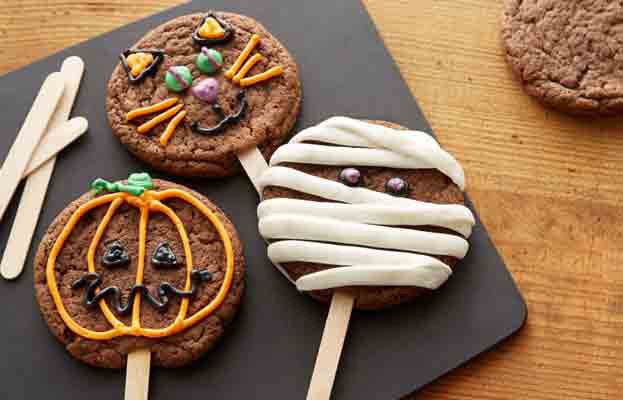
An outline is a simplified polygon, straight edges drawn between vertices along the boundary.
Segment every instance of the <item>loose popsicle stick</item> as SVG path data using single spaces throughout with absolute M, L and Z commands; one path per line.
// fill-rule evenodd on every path
M 335 290 L 325 325 L 318 353 L 307 396 L 307 400 L 330 400 L 331 393 L 348 327 L 354 303 L 354 297 L 348 292 L 341 290 Z M 257 147 L 254 147 L 238 154 L 238 158 L 243 168 L 258 192 L 260 191 L 258 177 L 269 167 Z
M 0 171 L 0 181 L 4 187 L 0 194 L 0 220 L 4 214 L 13 195 L 21 179 L 29 161 L 42 137 L 58 103 L 63 93 L 64 85 L 64 79 L 62 73 L 54 72 L 46 78 L 6 158 Z
M 50 137 L 58 138 L 59 145 L 50 139 L 49 144 L 45 149 L 40 145 L 24 176 L 35 170 L 29 177 L 21 198 L 16 217 L 11 229 L 10 235 L 0 265 L 0 274 L 6 279 L 15 279 L 22 272 L 44 198 L 49 181 L 50 174 L 40 172 L 37 168 L 63 148 L 60 144 L 67 145 L 66 138 L 71 138 L 70 142 L 82 134 L 88 129 L 88 121 L 80 116 L 67 122 L 60 127 L 50 132 Z
M 22 177 L 25 178 L 31 174 L 50 159 L 55 158 L 58 153 L 85 133 L 88 128 L 88 120 L 83 117 L 76 117 L 65 122 L 61 125 L 50 130 L 41 141 L 29 163 Z
M 148 396 L 151 352 L 146 349 L 142 349 L 129 353 L 128 356 L 126 370 L 125 400 L 147 400 Z
M 7 244 L 0 266 L 0 273 L 6 279 L 14 279 L 21 273 L 31 242 L 55 163 L 55 158 L 51 157 L 60 146 L 73 141 L 80 130 L 85 131 L 88 127 L 88 122 L 83 118 L 76 118 L 70 121 L 67 128 L 67 121 L 79 88 L 84 69 L 84 62 L 79 57 L 73 56 L 65 59 L 61 67 L 60 76 L 64 83 L 64 89 L 63 94 L 50 120 L 45 134 L 28 164 L 25 172 L 29 174 Z M 48 156 L 49 151 L 53 152 Z

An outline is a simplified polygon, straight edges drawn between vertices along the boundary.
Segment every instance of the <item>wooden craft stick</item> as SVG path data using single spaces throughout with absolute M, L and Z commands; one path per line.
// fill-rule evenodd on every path
M 75 117 L 59 126 L 49 130 L 39 144 L 22 177 L 25 178 L 47 161 L 56 156 L 59 152 L 85 133 L 88 128 L 88 121 L 83 117 Z
M 258 183 L 258 179 L 261 174 L 268 168 L 268 166 L 263 156 L 257 147 L 253 147 L 238 154 L 238 158 L 243 168 L 254 186 L 259 193 L 260 189 Z
M 307 400 L 329 400 L 336 374 L 354 303 L 354 297 L 348 292 L 337 289 L 334 293 L 324 329 L 318 353 L 307 396 Z M 238 154 L 238 159 L 259 194 L 260 188 L 258 178 L 269 167 L 257 147 L 253 147 Z
M 318 353 L 307 396 L 307 400 L 329 400 L 336 374 L 354 303 L 354 298 L 351 294 L 337 289 L 334 293 L 324 329 Z
M 86 130 L 88 123 L 84 118 L 76 118 L 67 123 L 80 83 L 84 68 L 84 62 L 78 57 L 69 57 L 62 63 L 60 76 L 64 85 L 64 91 L 55 111 L 48 124 L 48 132 L 40 142 L 35 154 L 29 162 L 26 171 L 32 170 L 28 177 L 6 247 L 0 265 L 0 272 L 5 279 L 14 279 L 21 273 L 30 245 L 55 164 L 55 157 L 47 156 L 48 148 L 57 149 L 60 144 L 65 142 L 82 129 Z M 44 164 L 37 165 L 40 159 Z
M 0 182 L 2 182 L 2 189 L 0 193 L 0 219 L 2 218 L 21 179 L 30 159 L 42 137 L 53 113 L 63 93 L 64 85 L 64 78 L 58 71 L 49 75 L 44 82 L 6 158 L 0 171 Z
M 151 354 L 149 350 L 143 349 L 134 351 L 128 354 L 126 373 L 125 400 L 147 400 L 149 387 L 150 363 Z

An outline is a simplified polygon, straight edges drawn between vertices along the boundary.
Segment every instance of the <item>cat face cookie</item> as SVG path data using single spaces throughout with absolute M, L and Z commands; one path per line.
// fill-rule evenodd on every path
M 153 167 L 175 175 L 186 176 L 217 177 L 233 175 L 242 170 L 235 154 L 257 145 L 267 158 L 285 139 L 294 125 L 300 109 L 301 91 L 297 65 L 285 47 L 260 24 L 251 18 L 236 14 L 220 12 L 207 12 L 203 14 L 182 16 L 163 24 L 147 34 L 129 49 L 123 52 L 108 84 L 107 97 L 108 119 L 113 132 L 127 149 L 140 159 Z
M 456 263 L 467 254 L 469 246 L 467 239 L 475 222 L 472 212 L 464 205 L 464 173 L 457 161 L 440 147 L 434 138 L 423 132 L 409 131 L 397 125 L 384 122 L 368 122 L 342 117 L 333 117 L 316 126 L 303 130 L 275 152 L 270 161 L 270 166 L 260 178 L 262 201 L 258 207 L 259 231 L 269 243 L 267 256 L 299 289 L 322 301 L 329 301 L 333 289 L 344 288 L 355 296 L 355 308 L 377 309 L 409 301 L 425 291 L 437 289 L 449 278 Z
M 125 365 L 127 354 L 137 349 L 150 349 L 154 365 L 173 367 L 184 365 L 198 358 L 213 346 L 223 334 L 239 306 L 244 285 L 244 262 L 241 243 L 234 227 L 224 214 L 203 196 L 184 187 L 164 181 L 153 180 L 146 174 L 133 174 L 126 182 L 110 182 L 100 179 L 93 182 L 91 191 L 69 205 L 51 225 L 41 243 L 34 264 L 36 294 L 43 316 L 52 332 L 73 356 L 94 366 L 119 369 Z

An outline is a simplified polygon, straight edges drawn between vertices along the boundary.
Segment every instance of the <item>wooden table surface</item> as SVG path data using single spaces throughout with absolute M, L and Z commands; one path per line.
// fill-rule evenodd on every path
M 418 399 L 618 399 L 623 391 L 623 279 L 623 171 L 623 120 L 592 121 L 572 118 L 542 107 L 524 94 L 505 63 L 499 32 L 503 0 L 364 0 L 414 94 L 444 146 L 462 162 L 467 174 L 468 188 L 484 221 L 528 303 L 529 315 L 526 326 L 518 335 L 418 392 Z M 1 0 L 0 5 L 0 74 L 19 68 L 56 51 L 182 2 L 178 0 L 89 0 Z

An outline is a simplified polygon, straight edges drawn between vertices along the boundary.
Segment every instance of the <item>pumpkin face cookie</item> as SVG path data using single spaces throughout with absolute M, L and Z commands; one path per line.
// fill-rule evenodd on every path
M 168 22 L 150 32 L 127 51 L 123 52 L 108 84 L 107 106 L 108 118 L 113 132 L 130 152 L 151 166 L 175 175 L 186 176 L 217 177 L 233 175 L 242 170 L 235 154 L 257 145 L 267 159 L 285 139 L 294 125 L 300 109 L 301 92 L 297 65 L 284 46 L 258 22 L 246 16 L 221 12 L 208 12 L 204 14 L 182 16 Z
M 177 367 L 193 361 L 210 349 L 223 334 L 239 306 L 244 285 L 244 263 L 241 244 L 235 229 L 226 216 L 203 196 L 184 187 L 164 181 L 153 180 L 146 174 L 133 174 L 128 181 L 113 183 L 100 179 L 93 182 L 93 190 L 70 204 L 54 221 L 40 244 L 34 265 L 36 294 L 43 316 L 52 332 L 73 356 L 94 366 L 110 368 L 122 368 L 129 352 L 145 348 L 151 350 L 154 364 L 166 367 Z
M 408 131 L 397 125 L 385 122 L 367 122 L 341 117 L 334 117 L 316 126 L 303 130 L 276 151 L 270 161 L 270 166 L 259 179 L 263 200 L 258 207 L 259 231 L 269 243 L 268 255 L 274 265 L 292 281 L 298 289 L 321 301 L 329 302 L 334 289 L 343 288 L 354 295 L 356 307 L 362 309 L 379 309 L 409 301 L 427 290 L 437 289 L 449 278 L 456 263 L 465 256 L 469 246 L 467 241 L 475 221 L 471 212 L 464 204 L 464 173 L 458 162 L 440 147 L 434 138 L 423 132 Z

